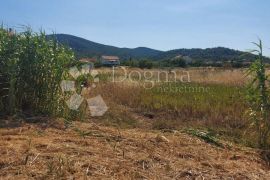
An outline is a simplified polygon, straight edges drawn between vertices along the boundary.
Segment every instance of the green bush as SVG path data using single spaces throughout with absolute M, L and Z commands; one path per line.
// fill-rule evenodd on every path
M 153 67 L 153 63 L 151 61 L 147 60 L 140 60 L 139 63 L 139 68 L 145 69 L 143 68 L 151 69 Z

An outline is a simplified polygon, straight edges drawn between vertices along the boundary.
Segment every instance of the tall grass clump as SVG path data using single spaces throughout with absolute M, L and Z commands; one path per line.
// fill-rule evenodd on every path
M 252 52 L 254 52 L 258 53 L 258 58 L 251 66 L 248 71 L 248 75 L 252 76 L 252 80 L 249 85 L 247 89 L 248 91 L 247 95 L 247 99 L 249 104 L 248 114 L 251 121 L 251 126 L 255 128 L 258 135 L 258 143 L 259 147 L 264 148 L 269 148 L 269 144 L 270 122 L 269 115 L 270 111 L 269 92 L 269 88 L 268 83 L 269 79 L 265 71 L 265 65 L 263 61 L 263 56 L 262 43 L 260 39 L 258 43 L 254 43 L 258 49 L 259 50 L 252 50 Z
M 39 113 L 56 116 L 66 116 L 68 110 L 67 109 L 65 103 L 65 95 L 61 92 L 60 83 L 63 78 L 64 72 L 68 70 L 69 65 L 74 64 L 74 55 L 72 51 L 60 44 L 54 39 L 48 39 L 43 31 L 36 33 L 29 28 L 25 28 L 23 32 L 17 33 L 14 32 L 1 26 L 0 29 L 0 110 L 1 114 L 7 114 L 12 115 L 27 109 Z

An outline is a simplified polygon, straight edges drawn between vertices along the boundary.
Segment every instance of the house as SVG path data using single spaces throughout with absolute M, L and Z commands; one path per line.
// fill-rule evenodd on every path
M 115 56 L 101 56 L 101 64 L 105 66 L 116 66 L 120 65 L 120 61 L 119 57 Z
M 80 62 L 87 63 L 96 63 L 97 61 L 97 59 L 95 58 L 83 58 L 79 60 Z
M 241 63 L 243 64 L 241 65 L 248 67 L 253 63 L 250 61 L 245 61 Z

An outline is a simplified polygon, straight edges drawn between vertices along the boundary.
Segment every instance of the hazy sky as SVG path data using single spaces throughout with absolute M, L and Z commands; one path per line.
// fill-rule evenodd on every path
M 0 7 L 0 20 L 6 25 L 13 27 L 21 24 L 30 25 L 36 30 L 42 26 L 50 34 L 53 30 L 57 33 L 64 33 L 79 36 L 97 42 L 120 47 L 132 47 L 144 46 L 162 50 L 167 50 L 179 48 L 203 48 L 221 46 L 244 50 L 252 48 L 251 41 L 256 41 L 258 36 L 262 39 L 265 45 L 265 54 L 270 55 L 270 0 L 161 0 L 2 0 Z

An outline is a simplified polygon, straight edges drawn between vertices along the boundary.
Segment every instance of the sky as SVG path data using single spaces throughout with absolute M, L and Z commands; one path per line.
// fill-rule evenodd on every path
M 2 0 L 0 7 L 0 22 L 7 26 L 15 28 L 25 25 L 29 25 L 36 31 L 43 27 L 49 35 L 51 32 L 70 34 L 85 38 L 92 41 L 113 46 L 134 48 L 137 47 L 148 47 L 160 50 L 168 50 L 182 48 L 208 48 L 221 46 L 245 51 L 255 47 L 250 43 L 261 38 L 264 44 L 265 55 L 270 56 L 270 0 L 164 0 Z

